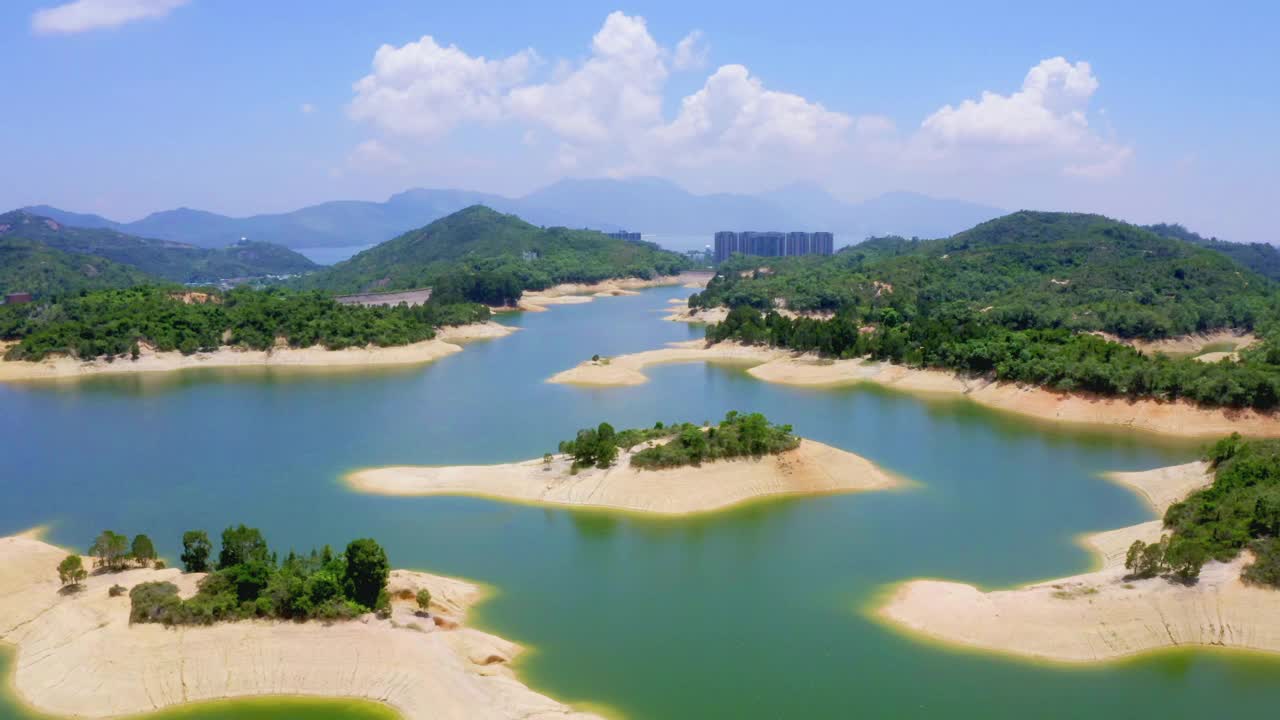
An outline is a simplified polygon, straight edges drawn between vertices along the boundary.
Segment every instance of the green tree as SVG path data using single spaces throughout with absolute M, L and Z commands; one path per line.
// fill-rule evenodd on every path
M 110 530 L 104 530 L 95 540 L 89 550 L 89 554 L 96 558 L 95 566 L 105 567 L 111 571 L 122 569 L 127 558 L 129 547 L 128 537 L 116 533 Z
M 156 551 L 152 542 L 148 536 L 144 534 L 138 534 L 133 540 L 130 553 L 134 560 L 145 566 L 155 560 L 157 556 Z
M 66 557 L 58 566 L 58 572 L 61 583 L 65 586 L 69 585 L 76 586 L 87 577 L 87 572 L 84 568 L 82 558 L 78 555 L 73 554 Z
M 346 563 L 344 581 L 346 596 L 351 600 L 368 609 L 375 609 L 385 603 L 385 588 L 390 572 L 390 565 L 384 549 L 373 538 L 356 539 L 347 545 L 345 556 Z
M 242 525 L 226 528 L 222 534 L 218 566 L 220 570 L 247 563 L 266 563 L 269 559 L 269 548 L 259 529 Z
M 1202 566 L 1206 562 L 1208 554 L 1204 546 L 1199 541 L 1176 535 L 1169 542 L 1164 553 L 1164 561 L 1170 572 L 1179 580 L 1185 583 L 1191 583 L 1198 579 Z
M 422 612 L 427 612 L 431 601 L 431 594 L 428 589 L 424 588 L 418 591 L 416 595 L 416 601 L 419 608 Z
M 1165 570 L 1165 549 L 1167 542 L 1167 538 L 1163 538 L 1160 542 L 1148 544 L 1140 540 L 1136 540 L 1131 545 L 1126 554 L 1125 568 L 1130 570 L 1130 576 L 1139 579 L 1155 577 Z
M 186 572 L 207 572 L 209 568 L 208 560 L 211 552 L 211 542 L 206 532 L 202 530 L 192 530 L 184 533 L 182 538 L 183 550 L 180 558 L 184 565 Z

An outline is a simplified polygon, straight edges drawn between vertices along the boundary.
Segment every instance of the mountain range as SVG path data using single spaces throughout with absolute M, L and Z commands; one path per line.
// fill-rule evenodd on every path
M 127 224 L 96 215 L 71 212 L 45 205 L 27 207 L 27 211 L 72 226 L 109 229 L 134 235 L 210 247 L 223 247 L 245 238 L 296 248 L 342 247 L 377 244 L 469 206 L 481 204 L 503 213 L 516 214 L 535 225 L 610 230 L 625 229 L 646 234 L 705 237 L 696 243 L 685 241 L 690 247 L 705 245 L 716 230 L 827 230 L 836 233 L 838 244 L 852 244 L 872 235 L 944 237 L 1005 213 L 1002 209 L 906 192 L 888 193 L 857 204 L 841 201 L 813 183 L 796 184 L 758 195 L 723 193 L 697 195 L 658 177 L 625 179 L 566 179 L 517 198 L 466 190 L 442 189 L 412 189 L 392 196 L 386 201 L 331 201 L 288 212 L 236 218 L 186 207 L 158 212 Z

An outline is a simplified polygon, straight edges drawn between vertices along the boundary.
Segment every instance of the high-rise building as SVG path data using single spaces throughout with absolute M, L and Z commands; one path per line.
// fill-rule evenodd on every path
M 735 254 L 769 257 L 811 255 L 833 255 L 834 238 L 832 232 L 808 232 L 746 231 L 721 231 L 714 234 L 714 260 L 720 263 Z
M 617 239 L 628 241 L 637 242 L 641 241 L 641 233 L 637 232 L 630 232 L 623 230 L 605 233 L 610 237 Z

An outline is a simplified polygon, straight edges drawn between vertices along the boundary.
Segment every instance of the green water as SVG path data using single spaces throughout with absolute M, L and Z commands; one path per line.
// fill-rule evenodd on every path
M 1101 471 L 1144 469 L 1188 461 L 1197 446 L 1126 432 L 1072 431 L 988 412 L 965 402 L 930 402 L 878 390 L 802 390 L 757 382 L 740 370 L 702 365 L 658 366 L 644 387 L 592 390 L 545 384 L 543 379 L 592 355 L 633 352 L 701 334 L 697 329 L 659 320 L 667 299 L 689 291 L 662 289 L 506 319 L 525 330 L 420 368 L 358 374 L 198 371 L 166 376 L 100 379 L 74 384 L 0 387 L 0 535 L 48 522 L 55 542 L 84 547 L 101 528 L 151 534 L 163 554 L 176 558 L 181 531 L 199 526 L 215 532 L 235 521 L 263 527 L 274 546 L 303 548 L 370 535 L 387 545 L 393 564 L 480 579 L 499 590 L 473 617 L 483 627 L 535 649 L 518 665 L 523 678 L 537 689 L 565 701 L 609 707 L 631 718 L 901 717 L 1207 716 L 1227 710 L 1262 714 L 1280 705 L 1280 662 L 1241 655 L 1184 651 L 1095 668 L 1052 667 L 932 646 L 869 621 L 864 611 L 889 584 L 922 575 L 1004 586 L 1084 571 L 1092 561 L 1071 539 L 1081 532 L 1124 526 L 1150 517 L 1136 496 L 1097 477 Z M 536 508 L 468 498 L 386 498 L 351 494 L 338 481 L 346 470 L 369 465 L 503 462 L 539 456 L 578 428 L 607 419 L 618 427 L 717 418 L 730 409 L 762 412 L 809 437 L 856 452 L 919 483 L 911 490 L 760 503 L 708 517 L 668 519 Z M 271 706 L 251 710 L 270 717 L 355 717 L 365 706 Z M 28 716 L 0 699 L 0 718 Z M 195 710 L 241 714 L 237 703 Z

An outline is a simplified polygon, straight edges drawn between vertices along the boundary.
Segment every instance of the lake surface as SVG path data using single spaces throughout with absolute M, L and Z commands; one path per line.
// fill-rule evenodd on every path
M 534 649 L 517 666 L 528 684 L 559 699 L 608 708 L 630 718 L 923 717 L 1185 717 L 1274 712 L 1280 705 L 1280 661 L 1236 654 L 1179 651 L 1097 668 L 1063 668 L 940 647 L 901 635 L 867 618 L 865 611 L 891 583 L 922 575 L 1003 587 L 1085 571 L 1093 561 L 1072 539 L 1081 532 L 1119 527 L 1151 517 L 1136 496 L 1099 478 L 1102 471 L 1147 469 L 1194 459 L 1198 445 L 1123 431 L 1075 431 L 995 413 L 961 401 L 936 402 L 874 389 L 804 390 L 757 382 L 740 369 L 696 364 L 651 368 L 647 386 L 593 390 L 547 384 L 544 379 L 593 355 L 634 352 L 701 335 L 700 329 L 660 320 L 667 300 L 690 291 L 667 288 L 503 318 L 524 330 L 422 367 L 357 373 L 266 370 L 210 370 L 43 385 L 0 386 L 0 535 L 49 523 L 53 542 L 84 548 L 101 529 L 150 534 L 162 554 L 176 560 L 182 531 L 200 527 L 215 535 L 232 522 L 256 525 L 281 552 L 372 535 L 387 547 L 393 565 L 473 578 L 499 590 L 471 621 Z M 717 420 L 728 410 L 761 411 L 805 436 L 855 452 L 917 482 L 911 490 L 765 502 L 710 516 L 676 519 L 528 507 L 470 498 L 389 498 L 351 494 L 339 481 L 346 471 L 372 465 L 492 463 L 539 457 L 580 428 L 606 420 L 619 428 L 675 421 Z M 362 704 L 255 705 L 244 706 L 258 717 L 365 718 L 371 710 Z M 232 717 L 239 702 L 181 711 L 184 718 Z M 0 719 L 30 717 L 0 694 Z

